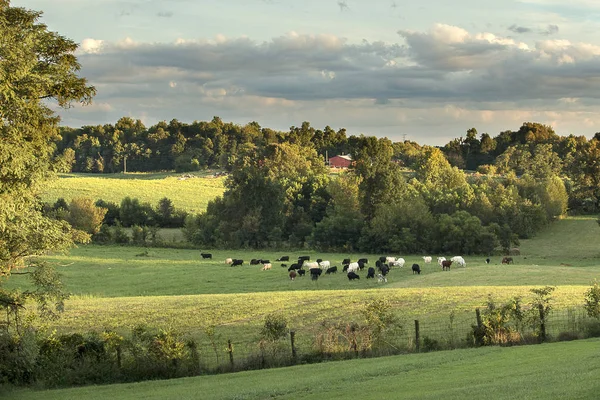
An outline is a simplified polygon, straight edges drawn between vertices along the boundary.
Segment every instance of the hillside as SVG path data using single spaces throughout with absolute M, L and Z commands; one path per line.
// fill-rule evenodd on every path
M 193 213 L 204 212 L 209 201 L 220 195 L 224 192 L 224 177 L 214 177 L 214 172 L 204 172 L 202 173 L 139 173 L 117 174 L 61 174 L 58 179 L 49 183 L 46 190 L 42 195 L 42 201 L 54 203 L 58 198 L 64 198 L 68 201 L 76 197 L 87 197 L 95 200 L 100 199 L 119 204 L 124 197 L 138 198 L 141 202 L 148 202 L 155 207 L 159 200 L 166 197 L 172 201 L 175 207 Z
M 600 368 L 600 359 L 597 355 L 600 339 L 506 348 L 497 347 L 449 351 L 337 362 L 221 375 L 127 384 L 83 387 L 70 389 L 43 391 L 26 390 L 10 393 L 10 398 L 17 400 L 39 399 L 54 400 L 76 399 L 80 400 L 113 398 L 124 399 L 204 399 L 346 399 L 359 393 L 362 400 L 376 399 L 472 399 L 476 398 L 495 399 L 597 399 L 600 383 L 596 378 Z

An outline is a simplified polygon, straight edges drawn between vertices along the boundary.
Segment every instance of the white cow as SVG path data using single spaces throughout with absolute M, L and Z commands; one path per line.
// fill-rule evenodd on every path
M 431 263 L 432 261 L 432 257 L 430 256 L 423 256 L 424 263 Z
M 396 261 L 396 258 L 394 257 L 386 257 L 386 261 L 384 261 L 388 264 L 392 263 Z
M 442 262 L 446 260 L 446 258 L 444 257 L 439 257 L 438 256 L 437 261 L 441 268 L 442 265 Z
M 459 266 L 464 267 L 466 267 L 466 263 L 463 257 L 459 256 L 456 256 L 451 258 L 451 261 Z
M 351 272 L 355 272 L 359 271 L 360 268 L 358 263 L 357 262 L 353 262 L 348 265 L 347 273 Z
M 330 268 L 331 264 L 330 266 L 330 261 L 321 261 L 319 264 L 321 268 L 322 269 L 326 270 L 326 269 Z
M 307 269 L 319 268 L 319 264 L 316 262 L 311 262 L 305 261 L 303 265 L 304 268 Z
M 403 267 L 405 264 L 405 259 L 400 257 L 395 261 L 391 264 L 391 265 L 395 267 Z
M 232 264 L 233 262 L 232 258 L 228 258 L 225 260 L 225 264 Z

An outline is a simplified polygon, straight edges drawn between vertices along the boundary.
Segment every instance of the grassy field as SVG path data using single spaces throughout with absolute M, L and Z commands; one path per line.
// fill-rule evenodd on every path
M 362 400 L 397 399 L 536 399 L 597 399 L 600 388 L 600 339 L 507 348 L 493 347 L 357 360 L 210 376 L 138 383 L 87 387 L 45 391 L 23 390 L 5 393 L 6 397 L 15 400 L 43 399 L 47 400 L 94 399 L 116 398 L 121 399 L 215 399 L 346 399 L 360 394 Z
M 193 213 L 204 211 L 209 201 L 220 195 L 224 192 L 224 177 L 213 178 L 213 171 L 192 173 L 163 173 L 93 174 L 61 174 L 58 179 L 49 183 L 47 189 L 42 195 L 42 200 L 46 202 L 54 202 L 61 197 L 69 201 L 73 198 L 80 197 L 87 197 L 95 200 L 101 199 L 119 204 L 124 197 L 138 198 L 142 202 L 148 202 L 154 206 L 164 197 L 170 198 L 175 207 Z M 182 178 L 192 176 L 193 178 Z

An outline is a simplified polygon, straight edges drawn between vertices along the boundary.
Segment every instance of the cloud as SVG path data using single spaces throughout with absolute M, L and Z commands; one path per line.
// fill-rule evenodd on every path
M 554 24 L 551 24 L 547 26 L 547 27 L 543 32 L 542 30 L 542 34 L 547 35 L 551 35 L 555 34 L 559 32 L 559 26 Z
M 309 119 L 314 126 L 342 126 L 366 133 L 392 134 L 426 132 L 434 136 L 435 127 L 445 126 L 438 134 L 455 137 L 477 122 L 498 130 L 515 129 L 524 121 L 533 120 L 545 123 L 554 121 L 565 129 L 584 126 L 582 121 L 595 121 L 600 101 L 600 45 L 548 38 L 530 44 L 487 32 L 472 32 L 457 26 L 437 24 L 427 31 L 400 30 L 398 43 L 374 42 L 349 43 L 346 39 L 333 35 L 311 35 L 292 32 L 261 43 L 246 37 L 230 38 L 218 35 L 214 39 L 180 40 L 170 43 L 147 43 L 126 39 L 116 42 L 87 39 L 83 41 L 79 57 L 83 75 L 98 88 L 97 101 L 113 107 L 102 111 L 116 120 L 123 115 L 149 115 L 157 119 L 210 119 L 213 115 L 239 122 L 256 120 L 265 126 L 282 129 Z M 84 117 L 72 111 L 72 122 Z
M 512 24 L 508 29 L 513 32 L 521 34 L 524 33 L 528 33 L 532 31 L 532 29 L 526 27 L 518 26 L 516 24 Z

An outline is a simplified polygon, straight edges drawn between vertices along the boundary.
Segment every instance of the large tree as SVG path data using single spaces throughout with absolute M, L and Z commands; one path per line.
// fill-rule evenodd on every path
M 25 265 L 30 256 L 43 254 L 48 251 L 67 248 L 72 242 L 70 227 L 66 222 L 50 219 L 42 215 L 39 194 L 44 183 L 52 174 L 54 167 L 52 142 L 58 138 L 58 127 L 59 119 L 50 108 L 53 102 L 61 107 L 68 107 L 74 102 L 89 103 L 96 90 L 77 74 L 80 68 L 74 53 L 78 44 L 50 30 L 40 22 L 41 12 L 10 6 L 9 0 L 0 0 L 0 276 L 6 277 L 16 268 Z

